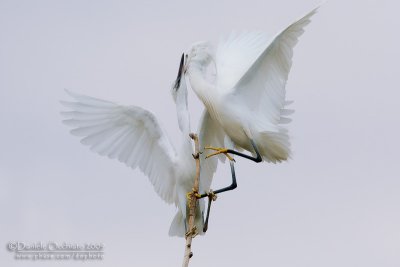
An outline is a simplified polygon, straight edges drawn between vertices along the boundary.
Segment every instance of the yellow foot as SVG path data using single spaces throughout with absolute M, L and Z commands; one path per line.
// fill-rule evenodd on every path
M 195 197 L 199 199 L 200 197 L 201 199 L 201 196 L 198 192 L 193 189 L 191 190 L 193 191 L 186 193 L 186 196 L 189 201 L 190 199 L 191 201 L 191 199 L 193 195 L 193 193 Z
M 193 228 L 187 232 L 186 231 L 185 237 L 187 238 L 188 236 L 192 236 L 192 238 L 196 237 L 198 235 L 197 228 L 196 226 L 193 226 Z
M 207 194 L 207 195 L 212 201 L 216 201 L 217 200 L 217 196 L 210 188 L 210 190 Z
M 228 149 L 226 148 L 217 148 L 209 146 L 206 146 L 205 149 L 213 150 L 217 152 L 211 153 L 213 154 L 208 155 L 205 157 L 206 159 L 213 156 L 220 154 L 224 154 L 229 160 L 235 162 L 234 158 L 228 154 Z

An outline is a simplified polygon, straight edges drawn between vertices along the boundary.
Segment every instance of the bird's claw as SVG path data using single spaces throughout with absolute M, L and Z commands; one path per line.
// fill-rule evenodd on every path
M 211 190 L 207 193 L 207 195 L 212 201 L 216 201 L 217 199 L 217 194 L 215 194 L 213 190 L 209 189 Z
M 201 197 L 201 196 L 198 192 L 193 189 L 193 190 L 187 193 L 186 194 L 187 199 L 190 200 L 191 200 L 191 199 L 193 195 L 198 199 L 202 198 Z
M 206 146 L 205 149 L 217 151 L 213 153 L 206 156 L 205 159 L 206 159 L 219 154 L 223 154 L 231 161 L 235 162 L 235 159 L 231 156 L 228 153 L 228 149 L 226 148 L 219 148 L 208 146 Z
M 188 236 L 192 236 L 192 238 L 196 237 L 198 234 L 197 227 L 195 226 L 193 226 L 193 228 L 187 232 L 186 231 L 185 237 L 187 238 Z

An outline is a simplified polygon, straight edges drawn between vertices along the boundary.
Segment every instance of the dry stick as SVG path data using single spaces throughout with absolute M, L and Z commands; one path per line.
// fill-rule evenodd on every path
M 196 227 L 194 226 L 195 218 L 195 213 L 197 201 L 197 196 L 199 188 L 200 166 L 199 148 L 198 135 L 191 133 L 190 136 L 194 141 L 195 145 L 195 153 L 193 156 L 196 162 L 196 172 L 193 189 L 190 195 L 189 208 L 189 219 L 188 226 L 189 230 L 186 234 L 186 241 L 184 258 L 182 266 L 185 267 L 189 266 L 189 260 L 193 255 L 191 248 L 192 239 L 196 234 Z

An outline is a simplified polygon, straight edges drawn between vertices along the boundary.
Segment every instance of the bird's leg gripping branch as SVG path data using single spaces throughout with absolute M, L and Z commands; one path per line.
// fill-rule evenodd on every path
M 199 195 L 198 198 L 208 197 L 208 205 L 206 218 L 203 229 L 203 232 L 206 232 L 208 228 L 208 224 L 209 218 L 210 213 L 211 203 L 217 199 L 217 194 L 235 189 L 237 186 L 235 170 L 233 161 L 230 161 L 230 165 L 232 177 L 232 181 L 231 185 L 228 186 L 214 191 L 210 189 L 210 192 Z

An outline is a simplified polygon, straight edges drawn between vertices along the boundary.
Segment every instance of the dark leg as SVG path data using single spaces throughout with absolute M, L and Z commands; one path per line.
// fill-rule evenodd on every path
M 216 194 L 221 193 L 227 191 L 233 190 L 233 189 L 237 188 L 236 176 L 235 173 L 234 162 L 230 161 L 230 165 L 232 177 L 232 183 L 230 186 L 219 189 L 215 191 L 212 191 L 213 194 Z M 198 199 L 206 197 L 211 195 L 212 197 L 212 194 L 208 193 L 204 193 L 198 197 Z
M 208 223 L 210 212 L 211 204 L 213 200 L 214 199 L 210 196 L 208 196 L 208 201 L 209 199 L 208 203 L 207 214 L 205 222 L 203 228 L 203 229 L 204 234 L 208 229 Z
M 240 152 L 230 149 L 223 149 L 210 147 L 206 147 L 206 149 L 216 150 L 217 152 L 214 153 L 207 156 L 205 157 L 207 158 L 222 153 L 228 156 L 227 154 L 234 154 L 248 159 L 258 163 L 261 162 L 262 162 L 262 158 L 253 140 L 251 139 L 250 139 L 252 146 L 257 156 L 257 157 L 250 156 Z
M 206 232 L 208 228 L 208 224 L 210 212 L 211 205 L 212 201 L 216 199 L 216 194 L 221 193 L 227 191 L 233 190 L 233 189 L 237 188 L 236 175 L 235 176 L 234 162 L 230 161 L 231 172 L 232 176 L 232 183 L 230 186 L 219 189 L 215 191 L 210 191 L 210 193 L 206 193 L 202 194 L 199 198 L 202 198 L 207 196 L 209 201 L 208 200 L 208 205 L 206 218 L 203 229 L 203 232 Z
M 236 176 L 235 173 L 234 162 L 230 161 L 230 165 L 232 177 L 232 184 L 229 186 L 215 191 L 212 193 L 216 194 L 231 190 L 237 188 Z

